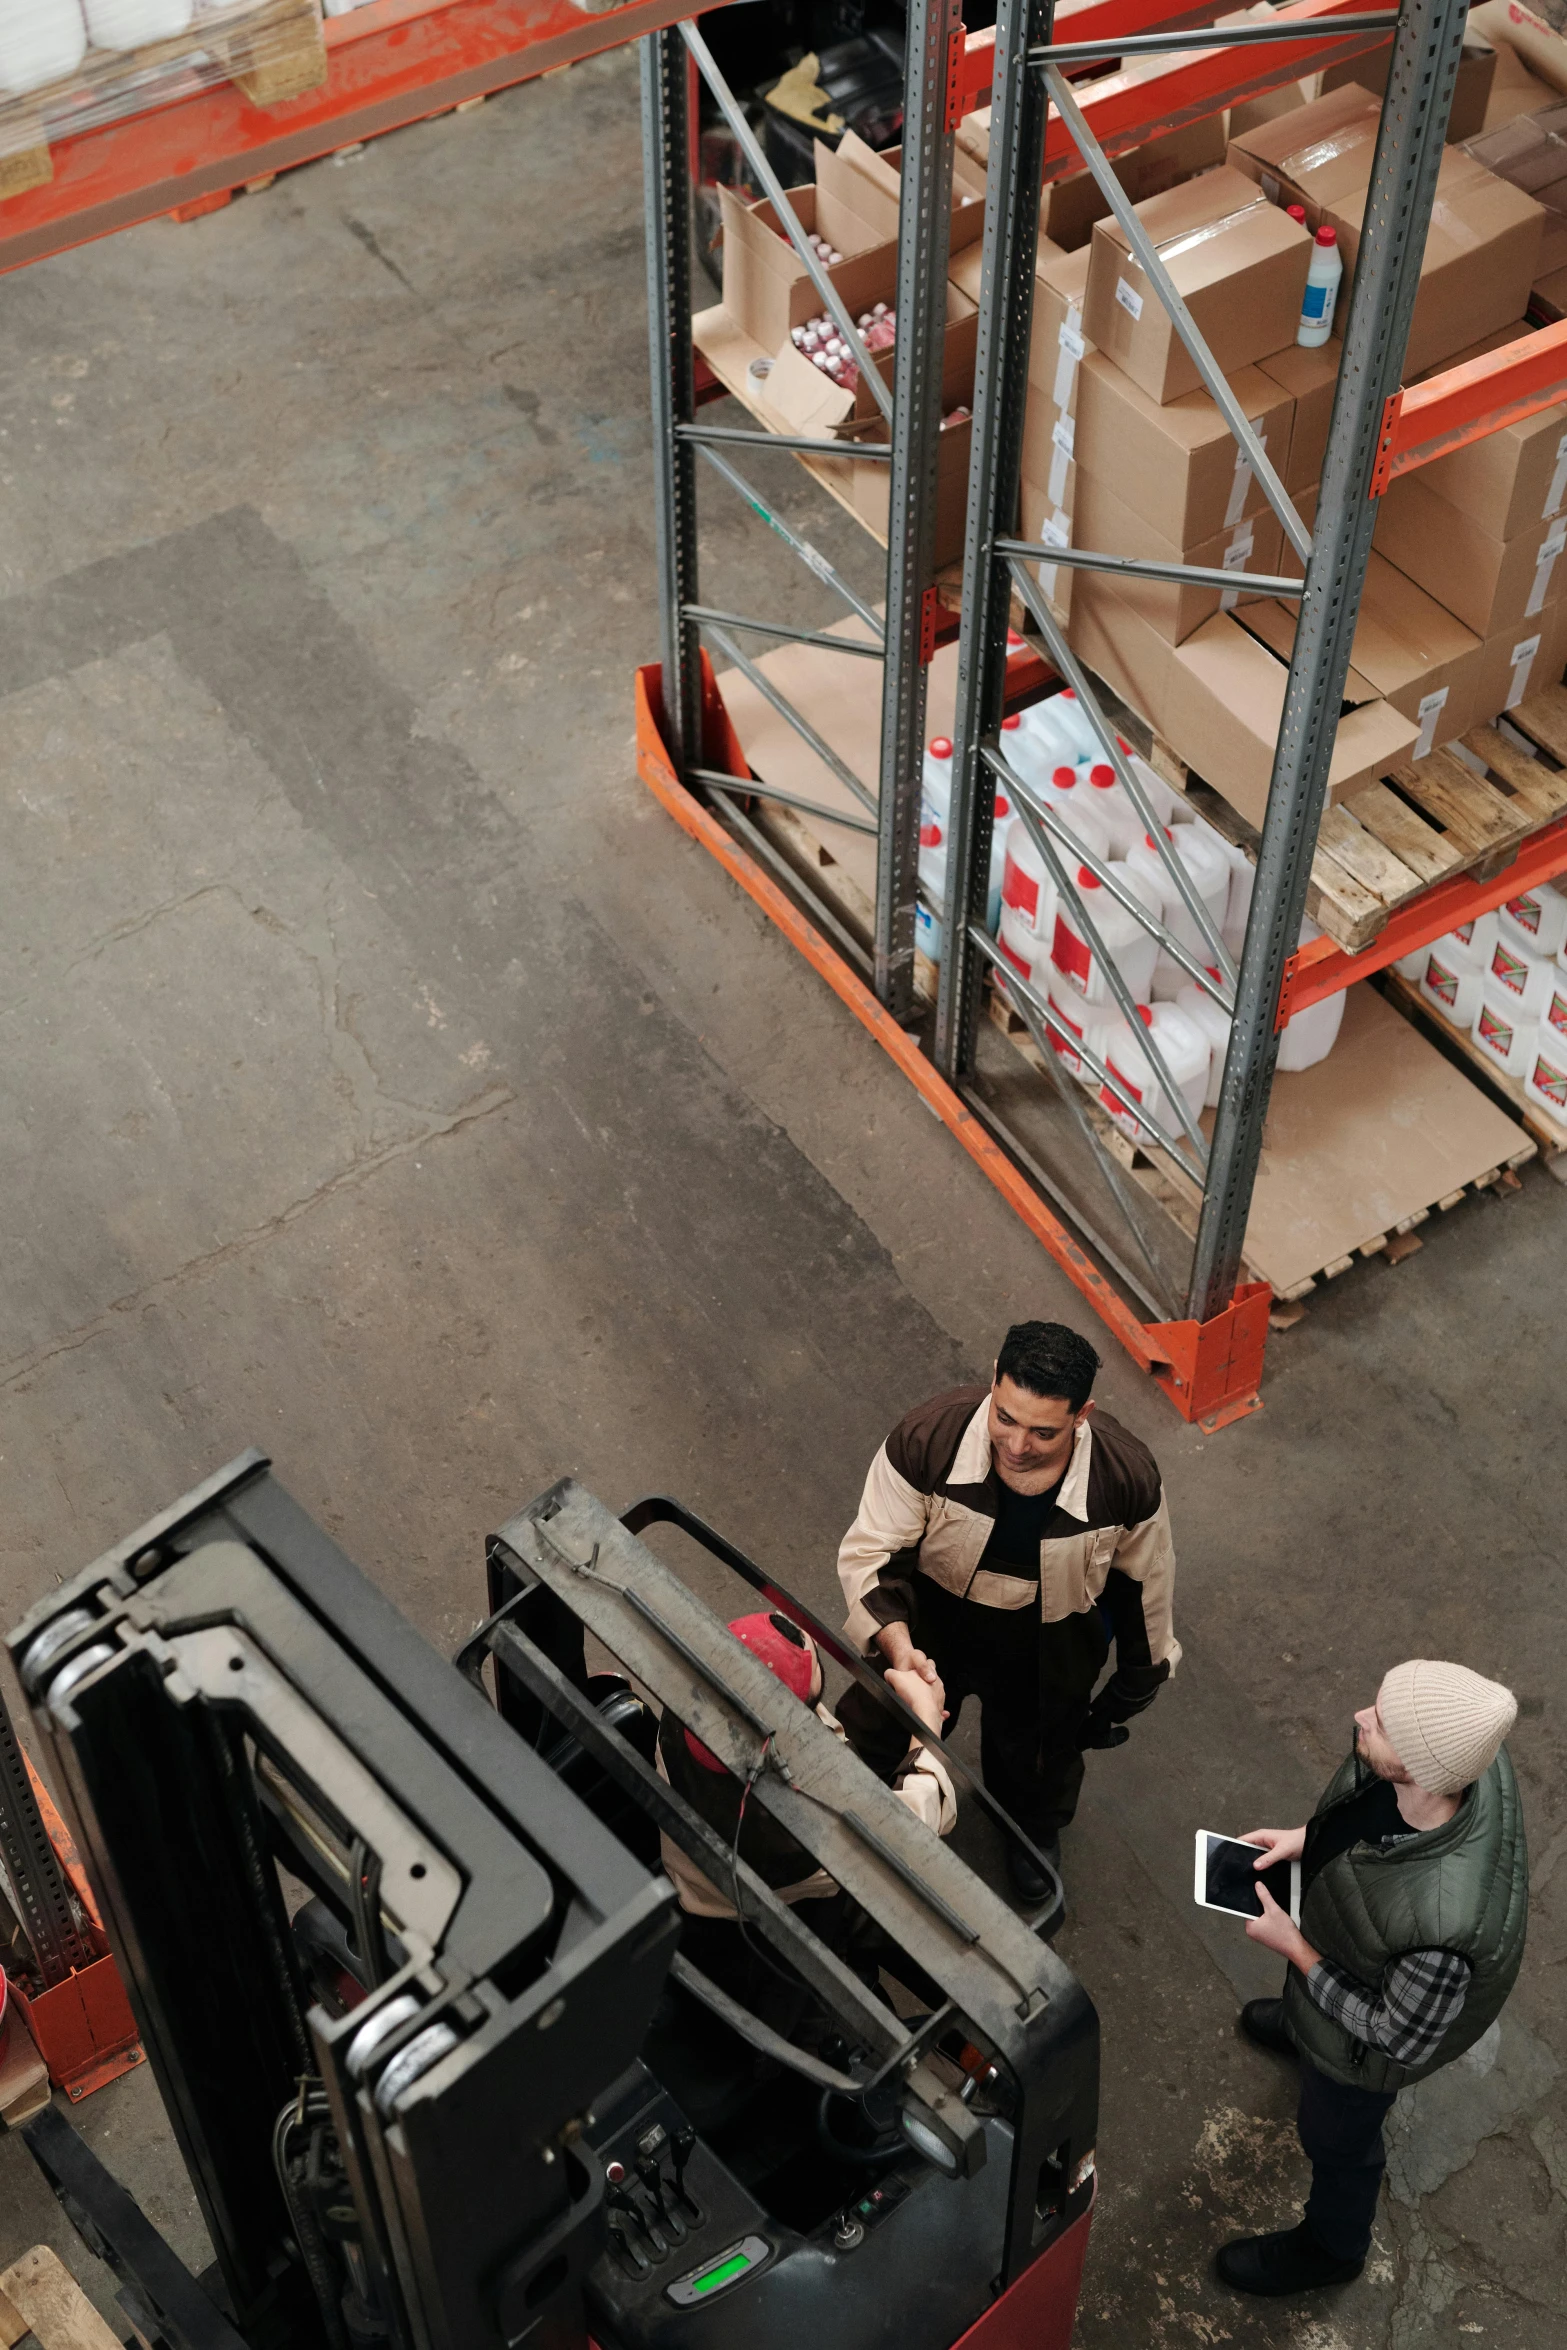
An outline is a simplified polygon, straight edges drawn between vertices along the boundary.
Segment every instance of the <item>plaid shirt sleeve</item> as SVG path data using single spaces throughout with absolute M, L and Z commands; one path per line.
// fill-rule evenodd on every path
M 1403 1953 L 1385 1968 L 1380 1991 L 1375 1991 L 1331 1962 L 1320 1959 L 1306 1977 L 1306 1990 L 1317 2006 L 1353 2038 L 1405 2065 L 1424 2061 L 1456 2021 L 1466 1998 L 1472 1971 L 1469 1962 L 1458 1954 L 1434 1948 Z

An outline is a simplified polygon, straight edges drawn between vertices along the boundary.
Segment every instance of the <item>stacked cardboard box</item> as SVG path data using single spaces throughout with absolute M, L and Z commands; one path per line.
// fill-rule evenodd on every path
M 1276 576 L 1282 570 L 1282 528 L 1118 224 L 1107 219 L 1095 225 L 1083 288 L 1083 330 L 1089 346 L 1077 369 L 1072 427 L 1072 542 L 1138 560 Z M 1301 351 L 1295 343 L 1311 239 L 1250 178 L 1221 167 L 1138 207 L 1140 217 L 1279 476 L 1289 485 L 1316 482 L 1331 409 L 1336 353 Z M 1080 653 L 1195 767 L 1254 819 L 1264 804 L 1287 675 L 1287 657 L 1236 623 L 1249 606 L 1243 591 L 1077 571 L 1069 632 Z M 1330 780 L 1342 791 L 1408 752 L 1417 730 L 1358 678 Z
M 1521 316 L 1538 272 L 1545 213 L 1528 193 L 1504 180 L 1463 149 L 1444 148 L 1408 346 L 1406 373 L 1412 376 L 1450 359 L 1459 350 Z M 1274 203 L 1303 205 L 1308 228 L 1334 227 L 1345 268 L 1340 315 L 1349 298 L 1380 120 L 1381 100 L 1350 83 L 1313 104 L 1256 126 L 1229 142 L 1229 165 L 1252 178 Z
M 1560 676 L 1567 656 L 1567 414 L 1566 401 L 1501 429 L 1393 482 L 1381 502 L 1375 536 L 1376 550 L 1470 630 L 1481 644 L 1475 671 L 1472 724 L 1489 719 Z M 1454 356 L 1456 365 L 1527 336 L 1528 326 L 1520 323 Z

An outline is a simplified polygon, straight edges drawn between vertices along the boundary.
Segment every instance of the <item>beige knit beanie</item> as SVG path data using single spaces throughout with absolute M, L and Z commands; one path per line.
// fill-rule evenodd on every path
M 1516 1720 L 1518 1702 L 1508 1689 L 1459 1664 L 1417 1658 L 1392 1669 L 1383 1680 L 1378 1701 L 1383 1724 L 1399 1757 L 1415 1783 L 1433 1794 L 1457 1793 L 1481 1776 L 1493 1760 Z

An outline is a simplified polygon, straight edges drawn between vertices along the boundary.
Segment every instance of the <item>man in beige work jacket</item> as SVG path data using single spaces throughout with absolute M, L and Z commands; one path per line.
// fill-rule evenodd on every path
M 1172 1625 L 1174 1555 L 1160 1473 L 1143 1444 L 1088 1400 L 1100 1360 L 1084 1339 L 1062 1324 L 1014 1325 L 999 1352 L 992 1386 L 961 1388 L 920 1405 L 901 1421 L 871 1464 L 858 1514 L 840 1546 L 838 1569 L 849 1611 L 845 1631 L 871 1660 L 940 1675 L 951 1728 L 967 1695 L 981 1703 L 981 1770 L 987 1786 L 1052 1863 L 1058 1859 L 1060 1830 L 1073 1816 L 1083 1776 L 1083 1748 L 1122 1744 L 1127 1720 L 1148 1705 L 1180 1657 Z M 1044 1899 L 1052 1888 L 1025 1854 L 1008 1849 L 1014 1889 L 1027 1901 Z M 1114 1641 L 1116 1670 L 1094 1695 Z

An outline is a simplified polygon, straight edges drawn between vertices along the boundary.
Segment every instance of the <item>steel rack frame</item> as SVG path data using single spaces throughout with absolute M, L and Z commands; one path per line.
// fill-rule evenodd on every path
M 1292 0 L 1267 25 L 1192 28 L 1166 0 L 1001 0 L 994 32 L 965 37 L 947 0 L 911 0 L 896 355 L 889 440 L 892 527 L 882 642 L 860 648 L 883 659 L 880 790 L 872 796 L 748 658 L 735 662 L 858 799 L 879 843 L 872 955 L 750 819 L 755 801 L 802 805 L 749 772 L 699 636 L 734 660 L 734 620 L 698 602 L 692 465 L 696 446 L 714 463 L 725 439 L 841 456 L 844 446 L 697 425 L 689 327 L 688 92 L 674 32 L 643 45 L 660 570 L 663 660 L 638 674 L 638 770 L 674 815 L 761 904 L 901 1067 L 1123 1345 L 1189 1419 L 1213 1429 L 1256 1409 L 1272 1291 L 1243 1277 L 1242 1249 L 1281 1031 L 1289 1017 L 1567 865 L 1567 818 L 1526 840 L 1502 875 L 1442 883 L 1396 910 L 1372 945 L 1352 954 L 1324 936 L 1297 948 L 1378 498 L 1397 475 L 1560 400 L 1567 391 L 1567 324 L 1404 391 L 1401 371 L 1464 30 L 1465 0 L 1407 0 L 1397 12 L 1351 0 Z M 1383 44 L 1395 40 L 1314 531 L 1308 534 L 1115 178 L 1110 161 L 1145 138 Z M 1015 536 L 1040 183 L 1087 165 L 1306 569 L 1304 581 L 1216 574 L 1028 542 Z M 1202 1207 L 1181 1311 L 1152 1266 L 1128 1184 L 1068 1083 L 1060 1088 L 1123 1218 L 1132 1246 L 1101 1230 L 976 1084 L 982 987 L 994 969 L 1045 1062 L 1066 1032 L 1047 997 L 1012 968 L 985 923 L 992 811 L 999 780 L 1090 946 L 1095 932 L 1069 868 L 1085 868 L 1232 1017 L 1231 1041 L 1211 1143 L 1188 1114 L 1151 1036 L 1146 1050 L 1167 1118 L 1131 1095 L 1118 1073 L 1072 1039 L 1109 1108 L 1199 1186 Z M 1300 613 L 1243 951 L 1237 969 L 1152 816 L 1146 787 L 1031 573 L 1039 563 L 1256 590 L 1298 601 Z M 925 516 L 933 506 L 942 292 L 953 133 L 964 111 L 989 99 L 991 126 L 961 612 L 945 934 L 935 1020 L 921 1031 L 910 991 L 922 712 L 936 601 Z M 1121 783 L 1148 824 L 1191 928 L 1185 942 L 1140 907 L 1007 762 L 999 725 L 1009 693 L 1005 634 L 1020 600 L 1058 677 L 1073 686 Z M 865 621 L 879 622 L 740 480 L 730 484 Z M 1111 75 L 1074 88 L 1063 67 L 1168 55 L 1156 77 Z M 821 295 L 831 292 L 775 181 L 762 181 Z M 1111 961 L 1103 960 L 1123 1016 L 1132 1008 Z

